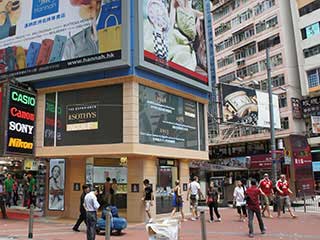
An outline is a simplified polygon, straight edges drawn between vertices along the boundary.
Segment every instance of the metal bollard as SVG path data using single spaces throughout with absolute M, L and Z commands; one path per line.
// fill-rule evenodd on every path
M 200 212 L 201 228 L 201 240 L 207 240 L 206 229 L 205 216 L 205 212 L 203 211 Z
M 28 239 L 32 239 L 33 237 L 33 227 L 34 217 L 33 219 L 34 211 L 34 206 L 32 206 L 34 205 L 30 206 L 29 219 L 28 235 Z
M 111 220 L 111 212 L 109 206 L 106 210 L 106 218 L 105 233 L 105 240 L 110 240 L 111 226 L 110 228 Z
M 303 192 L 303 196 L 304 206 L 304 213 L 306 213 L 306 197 L 305 192 Z

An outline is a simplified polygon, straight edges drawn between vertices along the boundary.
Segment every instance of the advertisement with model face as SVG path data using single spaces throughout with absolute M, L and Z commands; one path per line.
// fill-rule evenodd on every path
M 270 128 L 269 103 L 268 93 L 260 91 L 253 89 L 230 85 L 225 84 L 221 84 L 222 97 L 223 101 L 222 107 L 223 117 L 223 122 L 228 122 Z M 274 120 L 275 128 L 281 128 L 279 107 L 277 95 L 273 95 L 273 106 Z
M 65 174 L 65 160 L 63 159 L 50 159 L 50 163 L 49 190 L 49 198 L 48 209 L 50 210 L 54 210 L 63 211 L 64 209 L 64 196 Z
M 14 1 L 4 0 L 0 2 L 0 21 L 2 21 L 0 29 L 0 75 L 6 77 L 5 73 L 19 77 L 29 75 L 66 69 L 81 72 L 89 69 L 87 68 L 74 68 L 74 67 L 100 63 L 100 65 L 95 65 L 96 68 L 104 68 L 112 66 L 115 60 L 122 60 L 122 32 L 123 28 L 122 9 L 122 0 L 116 0 L 111 1 L 91 0 L 34 0 L 24 1 L 18 0 Z M 58 71 L 49 76 L 59 75 Z M 48 77 L 46 73 L 42 76 Z
M 185 77 L 190 78 L 204 85 L 208 85 L 208 67 L 207 52 L 206 29 L 206 3 L 202 0 L 170 0 L 166 1 L 160 0 L 143 0 L 141 5 L 142 11 L 141 17 L 142 18 L 143 31 L 142 35 L 143 39 L 143 57 L 144 61 L 149 63 L 153 71 L 157 69 L 163 73 L 165 69 Z

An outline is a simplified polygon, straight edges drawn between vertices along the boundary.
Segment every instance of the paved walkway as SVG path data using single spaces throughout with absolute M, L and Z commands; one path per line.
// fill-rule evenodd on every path
M 269 240 L 274 240 L 278 239 L 285 240 L 298 240 L 302 239 L 311 240 L 320 240 L 320 214 L 311 214 L 297 213 L 298 219 L 291 219 L 287 213 L 280 218 L 268 219 L 264 219 L 267 230 L 266 235 L 261 235 L 256 220 L 254 227 L 256 234 L 254 239 Z M 85 227 L 83 224 L 80 228 L 81 232 L 77 233 L 71 230 L 74 221 L 64 219 L 59 221 L 45 218 L 35 219 L 33 239 L 40 240 L 86 240 Z M 239 222 L 235 209 L 221 209 L 222 221 L 213 223 L 206 222 L 207 236 L 207 240 L 215 239 L 220 240 L 237 240 L 248 239 L 247 231 L 248 233 L 247 222 Z M 4 220 L 0 219 L 0 240 L 15 239 L 28 239 L 28 222 L 25 220 Z M 121 236 L 112 236 L 111 239 L 132 240 L 141 240 L 148 239 L 144 224 L 130 224 Z M 194 222 L 192 221 L 183 222 L 181 228 L 181 240 L 201 240 L 200 229 L 200 220 Z M 103 240 L 104 236 L 100 235 L 95 239 Z M 205 216 L 208 217 L 207 211 Z

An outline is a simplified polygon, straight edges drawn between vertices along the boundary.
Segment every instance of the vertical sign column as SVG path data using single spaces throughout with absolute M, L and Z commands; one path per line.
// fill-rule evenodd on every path
M 7 138 L 5 150 L 5 153 L 10 154 L 17 154 L 32 155 L 34 152 L 34 143 L 35 121 L 35 111 L 36 99 L 35 94 L 12 86 L 11 85 L 9 89 L 8 114 L 8 121 L 6 127 L 7 134 Z

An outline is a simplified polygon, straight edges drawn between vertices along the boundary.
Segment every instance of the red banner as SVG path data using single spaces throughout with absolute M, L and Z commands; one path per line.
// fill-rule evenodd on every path
M 250 169 L 271 169 L 272 167 L 272 163 L 271 154 L 264 154 L 262 155 L 257 155 L 251 156 L 250 163 Z

